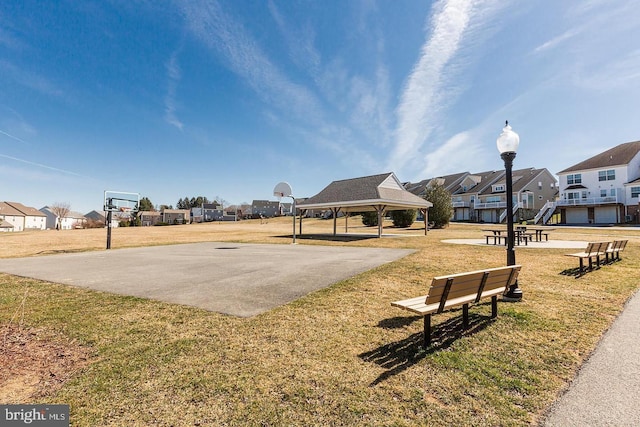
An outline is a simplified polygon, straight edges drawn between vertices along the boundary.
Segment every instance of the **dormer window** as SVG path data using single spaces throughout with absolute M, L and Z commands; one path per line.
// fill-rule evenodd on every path
M 505 184 L 496 184 L 494 185 L 493 186 L 493 191 L 491 192 L 504 192 L 505 190 Z

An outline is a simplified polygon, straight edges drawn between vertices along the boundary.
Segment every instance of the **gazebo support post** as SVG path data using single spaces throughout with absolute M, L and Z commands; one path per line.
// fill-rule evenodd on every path
M 428 209 L 421 209 L 421 210 L 423 214 L 424 223 L 425 231 L 425 236 L 427 235 L 428 227 Z
M 380 205 L 376 206 L 374 206 L 378 215 L 378 238 L 382 237 L 383 226 L 382 222 L 383 224 L 384 213 L 386 206 Z
M 337 216 L 340 209 L 341 208 L 337 207 L 335 208 L 331 208 L 333 215 L 333 236 L 336 236 L 337 234 Z
M 348 232 L 348 224 L 349 212 L 345 212 L 345 234 L 349 233 Z

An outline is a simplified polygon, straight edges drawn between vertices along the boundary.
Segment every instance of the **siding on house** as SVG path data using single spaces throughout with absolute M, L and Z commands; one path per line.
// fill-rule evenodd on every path
M 4 228 L 10 231 L 24 231 L 24 214 L 19 211 L 6 202 L 0 202 L 0 219 L 6 222 L 12 226 L 11 228 Z
M 608 224 L 628 222 L 640 223 L 640 140 L 621 144 L 558 172 L 560 192 L 555 211 L 560 213 L 561 223 L 572 224 Z
M 281 215 L 281 210 L 280 202 L 276 201 L 260 200 L 253 200 L 251 208 L 252 214 L 254 216 L 261 216 L 269 218 Z
M 43 213 L 32 207 L 26 206 L 17 202 L 0 202 L 0 220 L 3 220 L 12 225 L 12 227 L 5 227 L 4 231 L 42 230 L 46 229 L 46 217 Z

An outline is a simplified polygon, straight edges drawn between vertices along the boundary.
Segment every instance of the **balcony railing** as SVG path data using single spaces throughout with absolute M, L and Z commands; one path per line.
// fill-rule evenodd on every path
M 608 197 L 585 198 L 575 199 L 563 199 L 557 200 L 557 206 L 584 206 L 593 205 L 612 204 L 621 203 L 616 196 L 610 196 Z
M 452 207 L 455 208 L 459 208 L 470 207 L 470 202 L 466 201 L 453 201 L 452 203 Z
M 480 203 L 476 202 L 474 206 L 475 209 L 502 209 L 506 208 L 506 201 L 504 202 L 494 202 Z

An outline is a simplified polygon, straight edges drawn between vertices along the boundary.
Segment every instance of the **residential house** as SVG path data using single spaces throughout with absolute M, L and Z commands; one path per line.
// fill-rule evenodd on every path
M 7 221 L 14 225 L 14 231 L 31 230 L 46 230 L 46 216 L 35 208 L 27 206 L 17 202 L 3 202 L 17 212 L 21 215 L 15 216 L 13 221 Z M 0 216 L 2 215 L 0 211 Z
M 4 226 L 3 230 L 8 231 L 24 231 L 25 215 L 6 202 L 0 202 L 0 218 L 3 222 L 11 225 L 11 227 Z
M 414 194 L 424 197 L 427 188 L 434 183 L 441 185 L 451 194 L 453 211 L 452 221 L 469 221 L 498 223 L 506 221 L 506 175 L 504 170 L 475 173 L 465 172 L 428 179 L 415 184 L 404 184 L 406 188 Z M 531 220 L 548 201 L 554 200 L 557 190 L 557 183 L 555 177 L 546 169 L 527 168 L 512 172 L 514 211 L 514 219 Z
M 204 203 L 201 207 L 193 208 L 191 210 L 191 222 L 205 222 L 218 221 L 222 220 L 224 216 L 224 212 L 221 204 L 216 202 L 212 203 Z
M 547 203 L 555 199 L 557 191 L 556 187 L 557 182 L 554 176 L 546 169 L 529 168 L 512 171 L 512 187 L 513 213 L 514 221 L 530 220 L 534 219 L 536 215 Z M 487 186 L 479 193 L 475 207 L 479 221 L 484 222 L 503 223 L 507 217 L 506 206 L 507 201 L 506 186 L 506 174 L 500 170 L 500 177 Z
M 12 232 L 14 228 L 14 226 L 10 223 L 4 220 L 5 219 L 0 219 L 0 232 Z
M 558 172 L 560 191 L 560 196 L 554 206 L 549 208 L 560 214 L 560 223 L 567 224 L 610 224 L 626 222 L 640 222 L 639 214 L 640 208 L 639 200 L 640 192 L 640 141 L 621 144 Z
M 84 215 L 78 212 L 70 211 L 59 221 L 59 216 L 48 205 L 40 209 L 40 212 L 46 216 L 46 229 L 58 229 L 58 225 L 62 231 L 70 229 L 83 228 L 86 221 L 86 219 Z
M 190 210 L 186 209 L 163 209 L 161 212 L 162 218 L 162 222 L 169 224 L 190 224 Z
M 280 202 L 276 201 L 260 200 L 253 200 L 251 209 L 253 217 L 264 217 L 268 218 L 282 215 L 281 214 L 281 209 Z
M 137 214 L 139 218 L 141 226 L 154 226 L 161 222 L 162 222 L 162 216 L 161 212 L 155 211 L 142 211 Z
M 97 223 L 101 223 L 105 225 L 106 225 L 106 212 L 104 211 L 99 211 L 93 210 L 86 214 L 85 213 L 85 218 L 87 218 L 87 220 L 94 221 Z
M 458 189 L 463 179 L 469 175 L 469 171 L 455 174 L 437 177 L 424 180 L 417 183 L 408 183 L 404 184 L 405 188 L 410 192 L 416 195 L 425 198 L 427 188 L 434 183 L 436 183 L 444 187 L 444 189 L 451 193 Z
M 107 219 L 108 213 L 105 211 L 99 211 L 93 210 L 85 215 L 86 219 L 99 222 L 107 226 Z M 111 226 L 113 228 L 118 227 L 120 219 L 116 215 L 112 215 Z
M 479 173 L 467 174 L 461 179 L 457 188 L 452 192 L 453 220 L 458 221 L 493 222 L 490 209 L 506 209 L 506 202 L 500 203 L 500 197 L 485 197 L 481 199 L 480 195 L 485 193 L 499 179 L 504 176 L 504 171 L 487 171 Z

